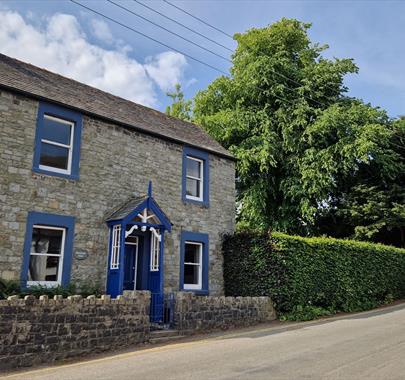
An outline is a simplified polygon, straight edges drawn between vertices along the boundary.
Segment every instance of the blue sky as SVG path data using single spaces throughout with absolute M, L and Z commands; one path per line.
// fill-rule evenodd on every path
M 220 74 L 187 58 L 93 14 L 66 0 L 52 1 L 0 1 L 0 52 L 4 53 L 63 74 L 124 97 L 164 111 L 168 100 L 165 94 L 177 81 L 181 82 L 187 97 L 192 97 L 198 90 L 203 89 Z M 346 83 L 350 89 L 349 94 L 386 109 L 392 118 L 405 113 L 405 1 L 189 1 L 173 1 L 175 4 L 231 34 L 244 31 L 253 27 L 263 27 L 283 17 L 294 18 L 313 24 L 309 34 L 313 42 L 327 43 L 331 48 L 324 54 L 329 57 L 353 58 L 360 69 L 359 74 L 346 77 Z M 157 28 L 103 0 L 97 1 L 77 0 L 173 47 L 225 71 L 229 70 L 229 63 Z M 160 0 L 145 2 L 146 4 L 231 48 L 236 47 L 233 40 L 213 30 L 184 14 Z M 222 55 L 229 56 L 229 52 L 211 43 L 131 1 L 114 0 L 140 14 Z

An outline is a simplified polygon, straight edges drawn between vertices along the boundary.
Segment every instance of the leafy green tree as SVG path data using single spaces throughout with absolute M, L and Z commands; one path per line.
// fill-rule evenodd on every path
M 169 92 L 165 94 L 172 99 L 172 105 L 166 106 L 166 114 L 187 121 L 191 121 L 192 100 L 185 100 L 183 91 L 181 89 L 181 85 L 176 83 L 174 92 Z
M 331 234 L 327 229 L 338 224 L 345 234 L 363 240 L 371 240 L 405 247 L 405 120 L 399 120 L 392 123 L 389 133 L 391 140 L 381 139 L 387 142 L 387 146 L 381 147 L 381 143 L 378 144 L 383 150 L 380 155 L 376 154 L 368 165 L 363 165 L 355 177 L 356 183 L 341 184 L 339 195 L 327 214 L 326 218 L 332 219 L 335 223 L 325 223 L 325 219 L 321 216 L 318 221 L 321 231 Z
M 372 229 L 391 228 L 393 219 L 398 220 L 393 198 L 398 199 L 399 175 L 404 168 L 403 152 L 393 148 L 398 128 L 387 116 L 385 112 L 347 96 L 343 78 L 348 74 L 357 73 L 358 69 L 351 59 L 326 59 L 321 54 L 329 47 L 311 43 L 308 36 L 309 24 L 289 19 L 284 19 L 265 28 L 251 30 L 235 36 L 238 46 L 234 54 L 230 77 L 220 77 L 195 96 L 194 119 L 237 157 L 237 187 L 240 206 L 239 221 L 256 228 L 271 228 L 291 233 L 312 234 L 325 234 L 372 239 L 379 235 Z M 369 205 L 375 215 L 371 217 L 369 212 L 355 210 L 355 205 L 365 205 L 364 201 L 376 186 L 380 192 L 392 192 L 392 198 L 384 200 L 391 213 L 381 215 L 378 205 Z M 384 227 L 374 222 L 384 218 Z M 327 221 L 328 226 L 319 226 Z

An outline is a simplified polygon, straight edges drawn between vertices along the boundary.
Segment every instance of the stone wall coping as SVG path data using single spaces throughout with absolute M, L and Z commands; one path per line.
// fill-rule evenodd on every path
M 181 300 L 182 299 L 187 299 L 191 300 L 195 299 L 199 301 L 206 302 L 217 302 L 219 301 L 236 303 L 234 302 L 267 302 L 271 300 L 271 297 L 265 296 L 213 296 L 207 295 L 209 296 L 203 296 L 197 295 L 191 292 L 184 292 L 180 291 L 175 293 L 177 299 Z
M 124 291 L 124 294 L 114 299 L 109 295 L 101 295 L 101 297 L 97 297 L 96 295 L 90 295 L 84 298 L 80 295 L 72 295 L 65 298 L 61 295 L 54 295 L 52 299 L 47 295 L 40 295 L 38 298 L 33 295 L 26 295 L 23 299 L 18 295 L 9 296 L 6 300 L 0 300 L 0 306 L 31 306 L 47 304 L 59 305 L 62 304 L 108 304 L 110 303 L 115 304 L 132 304 L 137 301 L 140 300 L 144 301 L 150 298 L 150 291 Z

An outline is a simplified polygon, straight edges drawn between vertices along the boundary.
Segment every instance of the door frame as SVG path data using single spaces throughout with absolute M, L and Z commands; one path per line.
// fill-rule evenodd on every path
M 125 242 L 125 248 L 127 245 L 134 246 L 135 246 L 134 263 L 134 289 L 132 290 L 138 290 L 136 289 L 137 285 L 137 279 L 138 265 L 139 247 L 139 236 L 135 235 L 133 236 L 131 236 L 131 237 L 136 239 L 136 243 L 134 242 Z

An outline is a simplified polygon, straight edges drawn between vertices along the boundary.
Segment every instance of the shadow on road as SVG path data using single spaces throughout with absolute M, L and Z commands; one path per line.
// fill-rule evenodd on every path
M 257 338 L 274 335 L 290 331 L 293 331 L 315 326 L 318 326 L 344 320 L 360 320 L 367 319 L 387 314 L 393 313 L 397 311 L 405 309 L 405 302 L 400 302 L 402 303 L 393 306 L 383 307 L 374 310 L 353 314 L 347 314 L 325 318 L 324 319 L 306 322 L 300 322 L 296 323 L 290 322 L 281 322 L 279 326 L 275 327 L 265 327 L 261 330 L 242 332 L 239 334 L 230 334 L 230 336 L 225 335 L 221 336 L 221 339 L 248 338 Z

